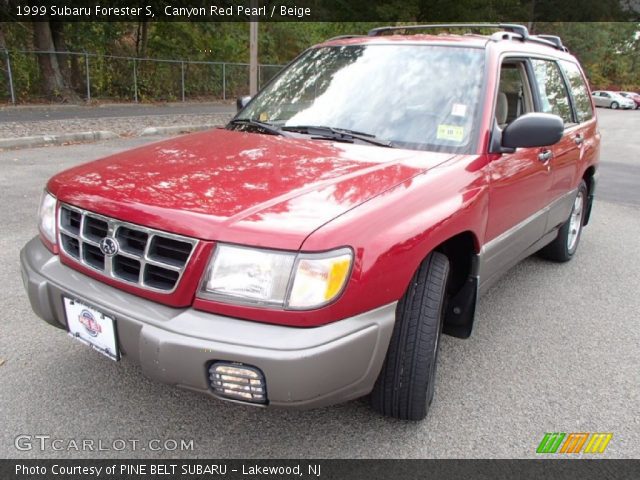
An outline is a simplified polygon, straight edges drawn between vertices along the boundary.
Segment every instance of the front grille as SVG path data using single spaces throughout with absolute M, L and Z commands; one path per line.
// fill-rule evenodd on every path
M 197 240 L 143 227 L 93 213 L 71 206 L 62 204 L 59 211 L 59 243 L 63 251 L 76 262 L 100 272 L 106 276 L 129 284 L 133 284 L 145 289 L 169 293 L 175 290 L 195 248 Z M 106 238 L 110 238 L 116 241 L 118 247 L 116 253 L 110 256 L 103 253 L 99 243 Z

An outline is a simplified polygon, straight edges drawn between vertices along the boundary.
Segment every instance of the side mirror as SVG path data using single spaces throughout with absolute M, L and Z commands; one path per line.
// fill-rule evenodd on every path
M 252 97 L 250 96 L 242 96 L 237 98 L 236 102 L 237 112 L 239 112 L 246 107 L 246 106 L 250 101 Z
M 562 138 L 564 130 L 564 124 L 562 119 L 557 115 L 542 113 L 530 113 L 521 116 L 512 121 L 502 132 L 501 146 L 508 149 L 549 146 L 555 144 Z

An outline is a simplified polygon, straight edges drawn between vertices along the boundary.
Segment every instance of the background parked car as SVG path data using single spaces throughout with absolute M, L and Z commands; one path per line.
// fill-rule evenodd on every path
M 634 101 L 636 109 L 640 109 L 640 94 L 633 92 L 619 92 L 620 94 L 621 95 L 625 97 Z
M 632 100 L 621 95 L 617 92 L 609 91 L 594 91 L 592 95 L 595 105 L 601 107 L 606 107 L 614 109 L 622 108 L 625 109 L 631 109 L 636 107 L 635 102 Z

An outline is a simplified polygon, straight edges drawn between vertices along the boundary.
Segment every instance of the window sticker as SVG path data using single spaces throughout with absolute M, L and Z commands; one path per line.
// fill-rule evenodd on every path
M 264 122 L 268 121 L 269 119 L 269 117 L 267 113 L 265 112 L 261 112 L 259 116 L 259 121 Z
M 464 138 L 464 128 L 460 126 L 444 124 L 439 124 L 437 130 L 437 134 L 436 138 L 440 140 L 444 140 L 458 142 L 462 142 Z
M 451 115 L 453 116 L 464 117 L 466 116 L 467 106 L 464 104 L 454 103 L 452 107 Z

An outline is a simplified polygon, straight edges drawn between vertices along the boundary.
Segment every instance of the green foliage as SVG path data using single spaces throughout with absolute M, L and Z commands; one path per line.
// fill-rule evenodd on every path
M 607 89 L 640 90 L 640 24 L 628 22 L 595 22 L 589 23 L 565 22 L 563 23 L 535 23 L 534 28 L 534 33 L 545 33 L 558 35 L 562 38 L 563 42 L 580 61 L 593 87 Z
M 150 22 L 147 27 L 146 44 L 142 45 L 141 26 L 138 22 L 64 23 L 64 40 L 68 51 L 120 56 L 137 56 L 140 51 L 149 58 L 241 63 L 248 63 L 248 22 Z M 640 23 L 548 23 L 534 22 L 532 32 L 560 35 L 567 46 L 581 61 L 593 87 L 640 90 Z M 483 0 L 471 0 L 459 3 L 448 0 L 394 0 L 372 5 L 379 16 L 390 19 L 411 18 L 418 22 L 432 22 L 454 17 L 459 21 L 472 20 L 484 11 L 488 21 L 504 21 L 515 19 L 545 18 L 545 9 L 555 8 L 570 9 L 576 5 L 574 0 L 559 3 L 544 0 L 528 3 L 517 0 L 494 0 L 488 4 Z M 262 22 L 259 26 L 259 59 L 262 64 L 284 65 L 309 46 L 338 35 L 363 34 L 381 24 L 370 22 Z M 0 24 L 11 55 L 15 90 L 20 101 L 29 101 L 39 98 L 42 93 L 40 73 L 35 55 L 16 52 L 33 49 L 32 25 L 26 21 Z M 134 99 L 133 61 L 124 59 L 90 57 L 92 98 Z M 167 100 L 180 99 L 182 73 L 180 63 L 161 63 L 138 61 L 137 66 L 138 96 L 140 100 Z M 188 98 L 222 95 L 222 66 L 187 64 L 185 68 L 185 93 Z M 69 84 L 83 96 L 86 89 L 84 57 L 58 56 L 70 74 Z M 227 98 L 246 93 L 248 81 L 248 67 L 226 65 Z M 580 8 L 596 9 L 595 14 L 604 15 L 601 9 L 610 9 L 612 18 L 616 17 L 617 1 L 604 0 L 597 4 L 584 5 Z M 6 59 L 0 54 L 0 98 L 9 99 L 6 71 Z M 276 67 L 262 67 L 260 74 L 262 84 L 278 71 Z

